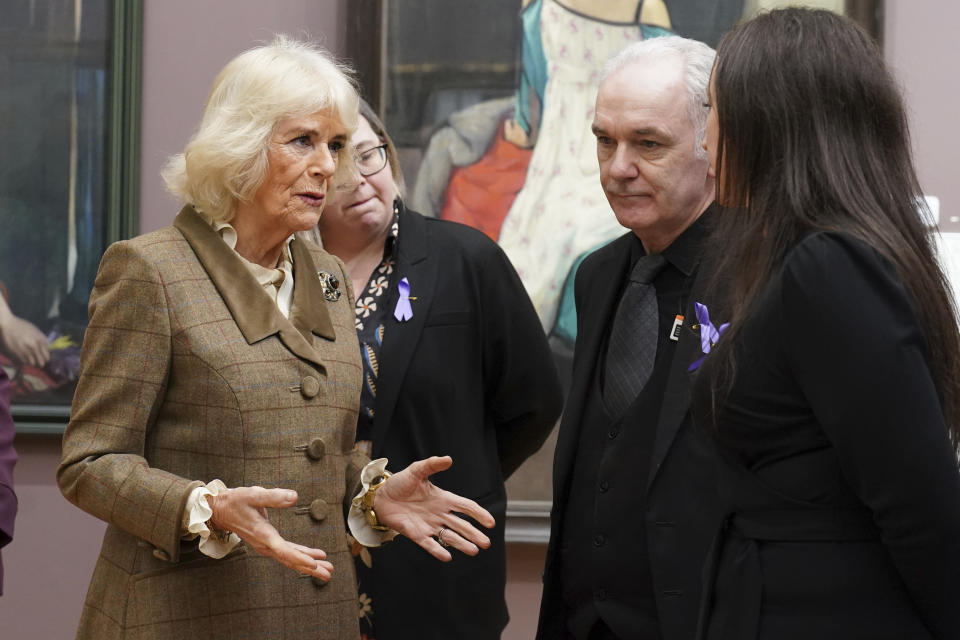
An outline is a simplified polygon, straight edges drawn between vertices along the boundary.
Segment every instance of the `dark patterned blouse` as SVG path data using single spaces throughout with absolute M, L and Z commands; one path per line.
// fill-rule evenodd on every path
M 380 263 L 374 270 L 364 289 L 356 292 L 355 321 L 360 346 L 364 380 L 361 392 L 356 439 L 358 448 L 367 455 L 371 456 L 376 383 L 379 371 L 379 358 L 384 335 L 385 324 L 389 311 L 386 307 L 386 294 L 390 287 L 395 266 L 398 231 L 398 217 L 395 213 L 393 222 L 385 242 L 383 257 Z
M 396 262 L 398 227 L 398 216 L 396 213 L 384 247 L 383 258 L 372 274 L 364 289 L 356 292 L 355 323 L 359 339 L 364 377 L 360 400 L 356 441 L 356 447 L 370 457 L 372 453 L 372 433 L 377 380 L 386 321 L 390 312 L 386 307 L 387 292 L 392 284 L 392 276 Z M 369 569 L 372 565 L 371 552 L 350 537 L 351 551 L 355 559 L 359 590 L 358 601 L 361 635 L 362 640 L 375 640 L 373 609 L 374 587 Z

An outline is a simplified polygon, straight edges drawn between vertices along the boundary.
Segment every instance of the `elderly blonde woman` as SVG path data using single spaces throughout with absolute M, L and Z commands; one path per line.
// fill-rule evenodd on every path
M 171 227 L 111 246 L 104 255 L 92 295 L 80 376 L 58 474 L 66 498 L 109 524 L 82 614 L 78 638 L 357 638 L 358 632 L 354 572 L 347 545 L 346 518 L 356 539 L 372 547 L 399 531 L 441 560 L 451 559 L 447 545 L 472 556 L 489 538 L 452 512 L 469 515 L 485 527 L 494 519 L 475 503 L 436 488 L 426 477 L 451 465 L 450 458 L 429 458 L 389 477 L 383 459 L 372 463 L 353 451 L 361 375 L 350 282 L 339 261 L 295 235 L 316 225 L 356 120 L 358 98 L 350 80 L 324 52 L 283 38 L 239 55 L 217 76 L 196 135 L 164 172 L 169 186 L 186 203 Z

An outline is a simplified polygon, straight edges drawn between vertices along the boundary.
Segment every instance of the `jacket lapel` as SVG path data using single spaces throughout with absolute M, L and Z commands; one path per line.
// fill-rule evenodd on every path
M 329 339 L 335 338 L 332 323 L 327 313 L 313 261 L 305 247 L 295 239 L 291 246 L 295 265 L 293 298 L 290 321 L 284 317 L 271 299 L 233 251 L 224 243 L 215 230 L 188 205 L 181 210 L 174 222 L 192 248 L 223 299 L 248 344 L 253 344 L 277 333 L 284 345 L 296 355 L 321 367 L 326 367 L 320 355 L 312 346 L 309 336 L 311 332 Z
M 389 291 L 385 297 L 388 313 L 385 322 L 385 334 L 380 356 L 381 366 L 377 381 L 377 392 L 374 410 L 373 440 L 374 444 L 373 457 L 380 457 L 398 400 L 404 377 L 418 343 L 435 294 L 437 278 L 437 260 L 429 255 L 428 225 L 421 215 L 408 211 L 401 206 L 399 217 L 399 226 L 397 260 Z M 394 317 L 393 310 L 399 297 L 398 282 L 405 277 L 410 285 L 410 292 L 413 315 L 409 320 L 401 322 Z
M 697 271 L 685 312 L 684 322 L 669 373 L 657 426 L 651 460 L 647 489 L 651 487 L 658 471 L 685 418 L 690 406 L 692 373 L 688 371 L 690 365 L 702 354 L 699 329 L 692 329 L 697 324 L 694 303 L 703 301 L 711 276 L 709 268 L 702 268 L 706 261 L 701 258 L 698 262 Z
M 298 238 L 291 243 L 291 251 L 294 263 L 294 290 L 289 319 L 307 341 L 313 343 L 313 334 L 330 340 L 335 340 L 335 331 L 328 312 L 323 290 L 316 267 L 308 249 L 302 240 Z
M 587 289 L 580 303 L 584 308 L 577 308 L 578 328 L 575 349 L 575 367 L 569 395 L 562 420 L 564 427 L 560 431 L 556 448 L 555 473 L 555 487 L 560 488 L 560 495 L 565 498 L 567 481 L 571 473 L 582 424 L 582 416 L 586 398 L 591 393 L 606 327 L 610 324 L 612 316 L 615 312 L 629 263 L 633 235 L 628 233 L 616 240 L 601 260 L 592 265 Z

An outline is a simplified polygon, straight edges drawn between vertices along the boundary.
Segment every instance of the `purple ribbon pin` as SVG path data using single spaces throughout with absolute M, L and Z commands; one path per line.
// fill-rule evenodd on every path
M 394 312 L 394 317 L 399 321 L 406 321 L 412 318 L 413 314 L 410 302 L 410 285 L 406 277 L 403 277 L 398 284 L 400 296 L 397 302 Z
M 706 356 L 717 343 L 720 337 L 729 326 L 729 323 L 724 323 L 718 328 L 711 323 L 707 306 L 695 301 L 695 310 L 698 322 L 700 326 L 700 334 L 702 351 L 704 355 L 691 364 L 687 371 L 694 371 L 701 365 Z

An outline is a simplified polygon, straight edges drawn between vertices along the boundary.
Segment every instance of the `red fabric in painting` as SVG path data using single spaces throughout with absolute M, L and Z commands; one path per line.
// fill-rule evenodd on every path
M 448 184 L 440 218 L 462 223 L 478 229 L 494 240 L 498 239 L 501 226 L 517 194 L 523 185 L 533 149 L 522 149 L 503 139 L 501 126 L 491 146 L 483 157 L 474 164 L 454 169 Z

